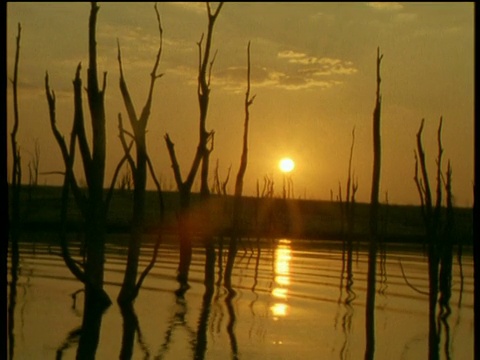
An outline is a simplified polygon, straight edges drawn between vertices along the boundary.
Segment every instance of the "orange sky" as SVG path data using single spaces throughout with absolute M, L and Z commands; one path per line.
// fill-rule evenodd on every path
M 357 200 L 369 201 L 373 156 L 372 143 L 372 115 L 375 99 L 375 66 L 377 45 L 384 56 L 382 63 L 382 139 L 381 200 L 388 190 L 389 203 L 414 204 L 419 202 L 413 178 L 415 138 L 421 119 L 425 117 L 424 142 L 432 180 L 435 168 L 437 126 L 440 116 L 444 117 L 443 132 L 444 166 L 450 158 L 453 168 L 453 190 L 457 206 L 471 206 L 473 202 L 474 131 L 474 4 L 468 3 L 296 3 L 225 3 L 216 24 L 213 45 L 218 52 L 212 72 L 210 103 L 207 128 L 215 130 L 215 148 L 211 156 L 212 171 L 218 158 L 221 177 L 225 177 L 229 165 L 236 176 L 240 160 L 244 114 L 243 104 L 246 87 L 246 45 L 251 40 L 252 81 L 251 93 L 257 96 L 250 110 L 250 149 L 244 194 L 254 196 L 257 179 L 262 187 L 265 174 L 275 179 L 277 193 L 280 197 L 282 176 L 277 167 L 280 157 L 291 156 L 297 163 L 292 175 L 296 197 L 311 199 L 330 199 L 331 190 L 336 197 L 339 180 L 345 185 L 353 126 L 356 132 L 353 166 L 359 185 Z M 24 179 L 28 179 L 28 162 L 32 160 L 35 140 L 40 145 L 40 172 L 63 170 L 59 149 L 50 130 L 44 84 L 45 71 L 49 72 L 51 87 L 56 91 L 59 128 L 67 136 L 73 117 L 73 78 L 77 64 L 82 60 L 85 79 L 88 51 L 87 42 L 90 5 L 86 3 L 26 3 L 8 2 L 7 7 L 7 74 L 12 77 L 18 21 L 22 24 L 19 84 L 20 126 L 18 140 L 22 153 Z M 208 23 L 204 3 L 159 3 L 164 31 L 164 46 L 160 69 L 165 75 L 157 81 L 147 137 L 150 156 L 165 189 L 174 189 L 174 182 L 163 136 L 167 131 L 175 143 L 183 173 L 189 169 L 197 143 L 198 102 L 196 98 L 197 44 Z M 156 55 L 158 35 L 153 3 L 100 3 L 97 26 L 99 70 L 108 72 L 106 94 L 108 141 L 108 182 L 122 154 L 117 127 L 117 112 L 125 112 L 118 85 L 119 73 L 116 57 L 116 41 L 120 40 L 126 79 L 138 112 L 144 105 L 150 73 Z M 12 102 L 10 82 L 7 88 L 8 134 L 12 128 Z M 61 177 L 53 175 L 41 175 L 40 184 L 61 184 Z M 235 180 L 232 175 L 228 188 L 232 194 Z

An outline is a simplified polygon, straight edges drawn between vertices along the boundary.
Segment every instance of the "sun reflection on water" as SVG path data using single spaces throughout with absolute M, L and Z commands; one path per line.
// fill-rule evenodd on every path
M 291 251 L 290 240 L 281 239 L 278 244 L 274 254 L 274 267 L 275 275 L 274 273 L 275 286 L 272 291 L 272 296 L 278 301 L 270 308 L 275 318 L 287 316 L 289 306 L 285 303 L 287 299 L 288 291 L 287 287 L 290 283 L 290 271 Z

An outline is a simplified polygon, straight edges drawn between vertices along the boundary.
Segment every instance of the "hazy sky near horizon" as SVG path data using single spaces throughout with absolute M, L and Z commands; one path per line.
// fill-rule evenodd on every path
M 383 55 L 381 68 L 382 116 L 382 157 L 380 198 L 383 202 L 387 191 L 390 204 L 418 204 L 419 198 L 413 179 L 416 136 L 421 119 L 425 118 L 423 137 L 430 175 L 431 188 L 435 187 L 435 160 L 437 156 L 437 130 L 439 119 L 443 116 L 444 171 L 450 158 L 453 169 L 453 190 L 457 206 L 473 205 L 474 155 L 474 3 L 343 3 L 261 2 L 257 3 L 225 3 L 214 28 L 213 50 L 218 50 L 212 72 L 210 101 L 207 128 L 215 131 L 215 148 L 211 156 L 211 174 L 218 158 L 220 178 L 225 178 L 229 165 L 232 172 L 227 189 L 232 194 L 241 154 L 246 83 L 246 47 L 251 40 L 251 94 L 257 96 L 250 110 L 249 158 L 243 194 L 255 196 L 257 179 L 262 189 L 264 175 L 273 178 L 277 195 L 281 194 L 283 176 L 276 166 L 281 157 L 291 156 L 297 164 L 292 174 L 295 197 L 327 200 L 338 194 L 339 181 L 345 189 L 352 132 L 355 126 L 355 141 L 352 167 L 358 180 L 357 201 L 367 202 L 370 197 L 373 159 L 372 116 L 375 100 L 377 46 Z M 44 85 L 45 71 L 49 73 L 51 88 L 57 93 L 57 125 L 67 138 L 73 119 L 73 80 L 77 63 L 82 62 L 82 77 L 85 83 L 88 64 L 88 22 L 90 3 L 7 2 L 7 75 L 12 78 L 18 22 L 22 24 L 19 82 L 20 125 L 18 139 L 22 154 L 24 181 L 28 181 L 28 162 L 32 160 L 35 140 L 40 145 L 40 172 L 63 171 L 59 148 L 50 129 Z M 197 43 L 208 25 L 205 3 L 158 3 L 164 32 L 164 43 L 160 69 L 164 76 L 157 81 L 147 135 L 149 154 L 165 189 L 175 189 L 173 176 L 163 136 L 167 131 L 173 140 L 184 177 L 190 168 L 197 142 L 199 113 L 196 92 L 198 57 Z M 121 45 L 125 77 L 139 114 L 147 97 L 149 77 L 155 59 L 159 37 L 153 2 L 100 3 L 97 23 L 98 68 L 107 72 L 106 106 L 107 120 L 107 185 L 123 153 L 118 137 L 117 113 L 126 114 L 118 85 L 117 38 Z M 7 83 L 7 139 L 12 129 L 12 85 Z M 61 184 L 59 175 L 41 175 L 40 184 Z M 11 150 L 8 139 L 8 173 L 10 178 Z

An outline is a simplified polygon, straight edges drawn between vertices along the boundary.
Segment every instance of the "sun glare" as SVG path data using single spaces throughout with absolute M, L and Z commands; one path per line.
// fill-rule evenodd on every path
M 282 158 L 279 163 L 279 168 L 282 172 L 287 173 L 291 172 L 294 169 L 295 165 L 294 161 L 290 158 Z

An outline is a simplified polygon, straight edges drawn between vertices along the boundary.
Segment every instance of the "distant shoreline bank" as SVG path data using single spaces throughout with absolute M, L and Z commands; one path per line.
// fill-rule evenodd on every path
M 321 201 L 293 199 L 242 197 L 243 212 L 239 236 L 254 238 L 295 238 L 313 240 L 343 240 L 348 236 L 355 241 L 368 239 L 369 204 L 361 203 L 355 204 L 355 225 L 352 235 L 347 235 L 345 225 L 341 219 L 340 203 L 336 201 Z M 39 186 L 29 189 L 25 185 L 21 197 L 22 232 L 57 232 L 59 227 L 61 187 L 47 186 Z M 198 193 L 192 193 L 190 217 L 192 225 L 191 232 L 193 236 L 229 237 L 231 233 L 231 217 L 233 196 L 212 195 L 206 203 L 201 202 Z M 382 204 L 379 225 L 379 239 L 389 243 L 412 243 L 421 244 L 424 240 L 424 227 L 419 206 L 405 205 L 390 205 Z M 178 192 L 162 192 L 165 210 L 164 223 L 160 226 L 160 215 L 158 195 L 157 191 L 147 191 L 145 233 L 154 234 L 162 229 L 163 233 L 170 236 L 177 233 L 177 218 L 179 210 Z M 129 234 L 133 193 L 129 190 L 114 190 L 110 211 L 107 216 L 107 232 L 111 234 Z M 456 237 L 466 245 L 473 244 L 473 209 L 465 208 L 455 208 Z M 67 228 L 69 232 L 78 232 L 82 230 L 82 219 L 73 199 L 69 200 Z

